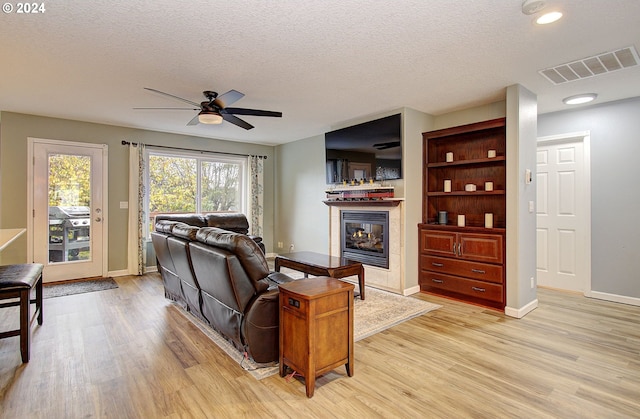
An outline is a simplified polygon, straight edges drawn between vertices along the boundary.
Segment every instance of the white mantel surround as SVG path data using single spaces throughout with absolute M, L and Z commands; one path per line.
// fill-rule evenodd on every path
M 389 211 L 389 226 L 388 230 L 389 238 L 389 269 L 379 267 L 364 265 L 365 271 L 365 285 L 403 295 L 404 287 L 404 240 L 403 233 L 404 229 L 403 204 L 402 200 L 396 200 L 399 205 L 369 205 L 365 203 L 361 205 L 332 203 L 329 207 L 329 251 L 332 256 L 341 256 L 341 244 L 340 240 L 341 228 L 340 212 L 344 210 L 349 211 Z

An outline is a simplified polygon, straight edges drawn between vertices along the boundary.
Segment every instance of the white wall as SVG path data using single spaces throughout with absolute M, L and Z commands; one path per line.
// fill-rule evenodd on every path
M 404 188 L 404 194 L 405 202 L 403 207 L 404 213 L 404 250 L 405 276 L 404 287 L 411 292 L 419 292 L 419 240 L 418 225 L 422 220 L 422 165 L 423 161 L 422 144 L 422 133 L 434 129 L 434 117 L 412 109 L 407 108 L 404 113 L 403 122 L 404 144 L 403 152 Z
M 507 297 L 505 313 L 519 318 L 537 306 L 535 281 L 536 271 L 536 211 L 529 211 L 529 202 L 536 202 L 536 182 L 525 183 L 525 170 L 531 170 L 532 179 L 535 179 L 537 137 L 536 133 L 537 115 L 537 100 L 536 95 L 519 85 L 514 85 L 507 88 L 507 181 L 506 189 L 507 197 L 506 230 L 506 277 Z M 533 287 L 531 281 L 532 277 L 534 281 Z
M 590 130 L 591 152 L 591 274 L 591 289 L 598 297 L 620 301 L 620 296 L 633 298 L 637 304 L 640 300 L 640 224 L 637 219 L 640 208 L 640 191 L 637 171 L 640 152 L 640 97 L 626 100 L 588 106 L 568 111 L 543 114 L 538 117 L 538 137 Z

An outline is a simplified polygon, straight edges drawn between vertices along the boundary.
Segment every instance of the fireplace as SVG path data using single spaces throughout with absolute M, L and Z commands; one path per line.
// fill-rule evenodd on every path
M 352 260 L 361 262 L 364 264 L 385 268 L 389 268 L 389 213 L 386 211 L 349 211 L 343 210 L 341 213 L 341 251 L 343 257 Z

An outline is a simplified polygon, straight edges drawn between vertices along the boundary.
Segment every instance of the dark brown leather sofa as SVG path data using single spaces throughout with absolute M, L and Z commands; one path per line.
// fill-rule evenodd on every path
M 179 221 L 192 226 L 201 227 L 215 227 L 242 234 L 249 235 L 259 246 L 264 254 L 265 248 L 261 237 L 248 234 L 249 228 L 249 224 L 245 215 L 241 213 L 214 213 L 204 214 L 188 213 L 186 214 L 158 214 L 155 218 L 155 222 L 162 221 Z
M 278 331 L 279 309 L 277 284 L 294 280 L 284 274 L 270 271 L 264 254 L 256 242 L 247 235 L 214 227 L 201 227 L 187 224 L 181 221 L 194 221 L 182 216 L 179 221 L 164 219 L 157 220 L 152 239 L 165 289 L 165 296 L 175 301 L 206 322 L 240 350 L 245 351 L 259 364 L 278 360 Z

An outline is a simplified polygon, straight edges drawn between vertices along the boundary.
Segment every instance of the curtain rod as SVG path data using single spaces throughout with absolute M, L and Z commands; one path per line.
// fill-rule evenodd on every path
M 169 146 L 152 145 L 144 144 L 151 147 L 169 149 L 187 151 L 193 151 L 203 153 L 208 153 L 228 155 L 248 157 L 251 155 L 247 154 L 227 152 L 223 152 L 202 150 L 185 148 Z M 134 142 L 129 142 L 125 140 L 122 140 L 122 145 L 132 145 L 136 146 L 139 144 Z M 266 160 L 269 156 L 259 155 L 256 157 L 261 158 Z

